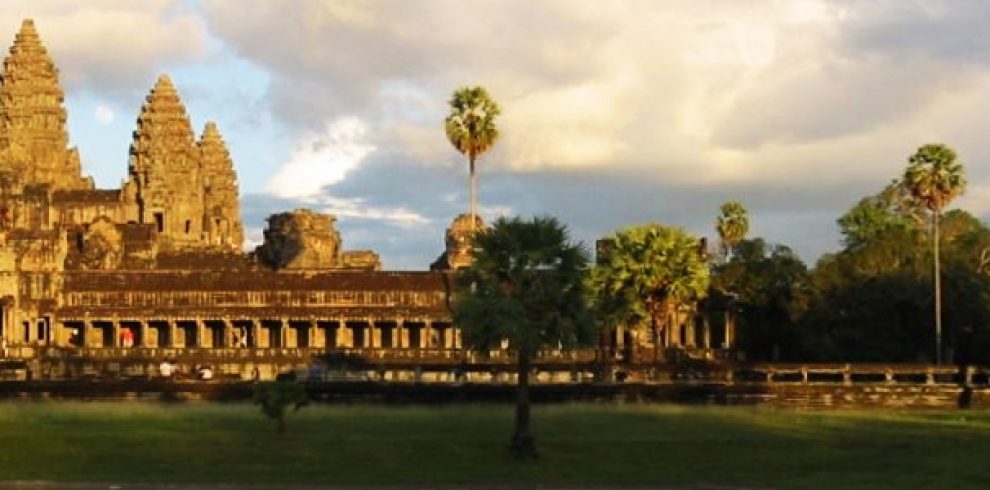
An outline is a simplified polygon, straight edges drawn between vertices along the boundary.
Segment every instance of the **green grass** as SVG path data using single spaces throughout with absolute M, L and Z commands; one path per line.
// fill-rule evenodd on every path
M 542 458 L 534 462 L 512 461 L 506 449 L 512 420 L 511 406 L 398 407 L 366 406 L 311 406 L 289 416 L 289 434 L 278 437 L 271 422 L 251 405 L 52 402 L 0 402 L 0 480 L 54 480 L 59 481 L 325 483 L 387 485 L 419 484 L 632 486 L 665 485 L 680 487 L 711 485 L 786 488 L 990 488 L 990 412 L 845 412 L 813 413 L 752 408 L 630 405 L 569 405 L 536 407 L 533 422 Z

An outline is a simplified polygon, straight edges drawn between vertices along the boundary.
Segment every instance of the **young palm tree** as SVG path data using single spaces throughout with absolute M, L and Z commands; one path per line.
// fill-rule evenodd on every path
M 943 144 L 928 144 L 919 148 L 909 159 L 909 164 L 904 174 L 903 185 L 913 196 L 932 212 L 932 228 L 934 260 L 935 344 L 935 353 L 936 363 L 941 363 L 942 348 L 941 343 L 941 289 L 939 252 L 940 248 L 939 221 L 942 210 L 955 197 L 961 194 L 964 190 L 966 182 L 962 164 L 957 161 L 957 156 L 954 150 Z
M 469 165 L 469 185 L 471 222 L 474 227 L 477 215 L 477 182 L 475 165 L 478 157 L 490 149 L 499 137 L 499 131 L 494 119 L 500 114 L 500 108 L 483 87 L 463 87 L 455 91 L 449 102 L 451 112 L 445 120 L 445 132 L 452 145 L 460 152 L 468 157 Z
M 609 326 L 644 326 L 648 322 L 654 339 L 658 341 L 662 330 L 667 338 L 672 338 L 668 319 L 681 305 L 704 298 L 707 293 L 710 277 L 709 268 L 700 241 L 680 229 L 653 224 L 621 230 L 612 238 L 607 256 L 592 270 L 591 289 L 595 310 Z
M 566 228 L 552 217 L 537 217 L 530 221 L 517 218 L 501 218 L 496 220 L 491 228 L 482 230 L 475 235 L 474 262 L 458 279 L 458 290 L 454 310 L 454 320 L 462 329 L 466 343 L 481 353 L 499 346 L 505 338 L 517 357 L 518 383 L 515 425 L 510 448 L 517 457 L 535 456 L 535 446 L 530 427 L 529 376 L 533 359 L 541 349 L 562 347 L 566 349 L 592 344 L 596 337 L 593 322 L 584 298 L 584 282 L 588 257 L 583 245 L 571 243 Z
M 749 226 L 747 210 L 741 203 L 735 201 L 731 201 L 723 204 L 720 208 L 721 214 L 717 217 L 716 224 L 716 230 L 720 238 L 721 255 L 723 260 L 728 260 L 734 247 L 745 238 L 748 232 Z

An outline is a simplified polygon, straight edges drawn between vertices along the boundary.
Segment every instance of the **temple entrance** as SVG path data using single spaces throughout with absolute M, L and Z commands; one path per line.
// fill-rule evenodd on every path
M 126 328 L 130 330 L 133 343 L 130 347 L 143 347 L 145 339 L 143 330 L 141 327 L 141 323 L 136 321 L 121 321 L 120 323 L 122 335 Z
M 408 332 L 409 342 L 407 347 L 414 348 L 422 348 L 423 346 L 425 323 L 421 322 L 410 322 L 406 321 L 404 325 Z
M 268 347 L 275 348 L 280 348 L 284 347 L 283 323 L 278 320 L 265 320 L 261 322 L 263 327 L 267 332 L 267 339 Z
M 204 322 L 206 333 L 210 339 L 210 345 L 214 348 L 220 348 L 229 347 L 230 343 L 226 333 L 226 323 L 223 321 L 209 320 Z
M 255 337 L 255 331 L 253 322 L 249 321 L 240 320 L 238 321 L 233 321 L 232 325 L 238 340 L 237 347 L 257 347 L 257 340 Z
M 51 341 L 51 333 L 50 322 L 47 317 L 43 319 L 38 321 L 36 327 L 36 339 L 40 344 L 44 345 L 48 345 Z
M 148 321 L 148 335 L 149 333 L 148 345 L 155 347 L 164 348 L 169 346 L 171 340 L 170 337 L 170 324 L 166 321 Z
M 176 333 L 178 338 L 176 340 L 176 346 L 183 346 L 188 348 L 195 347 L 200 347 L 199 330 L 197 321 L 176 321 Z
M 74 347 L 80 348 L 85 346 L 84 339 L 85 341 L 84 332 L 85 324 L 80 321 L 63 322 L 63 334 L 67 344 Z
M 311 323 L 308 321 L 291 321 L 288 323 L 286 347 L 306 348 L 311 347 L 312 340 L 310 334 Z
M 396 322 L 379 322 L 375 324 L 381 331 L 380 347 L 385 348 L 391 348 L 398 347 L 400 344 L 398 337 L 398 330 Z
M 357 348 L 367 347 L 369 345 L 368 326 L 366 322 L 347 322 L 346 325 L 348 329 L 352 332 L 352 341 L 350 347 Z
M 317 329 L 317 336 L 322 336 L 323 343 L 321 347 L 332 348 L 340 347 L 342 340 L 340 333 L 341 331 L 339 322 L 323 321 L 318 321 L 316 325 Z
M 108 321 L 93 321 L 91 324 L 94 331 L 92 338 L 97 339 L 100 343 L 95 347 L 116 347 L 113 323 Z

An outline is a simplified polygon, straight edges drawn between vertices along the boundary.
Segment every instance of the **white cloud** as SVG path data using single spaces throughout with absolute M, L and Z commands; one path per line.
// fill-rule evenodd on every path
M 33 18 L 41 39 L 59 68 L 62 83 L 67 90 L 80 89 L 101 92 L 118 90 L 142 92 L 151 86 L 156 75 L 172 64 L 202 59 L 207 54 L 207 34 L 205 26 L 197 13 L 188 3 L 181 0 L 151 0 L 136 2 L 129 0 L 100 0 L 81 2 L 74 0 L 5 0 L 0 15 L 0 45 L 13 42 L 15 32 L 20 28 L 22 19 Z
M 297 142 L 288 162 L 279 169 L 266 189 L 280 198 L 302 198 L 318 194 L 324 187 L 341 181 L 349 171 L 357 167 L 374 148 L 365 141 L 367 128 L 358 118 L 348 117 L 328 123 L 323 133 L 303 135 Z
M 317 198 L 313 197 L 312 202 L 319 203 L 323 208 L 324 212 L 332 214 L 338 217 L 371 220 L 385 222 L 402 227 L 408 227 L 428 223 L 430 220 L 421 214 L 403 207 L 391 208 L 385 208 L 370 206 L 362 199 L 356 198 L 336 198 L 324 196 Z
M 107 125 L 111 124 L 114 120 L 115 116 L 113 109 L 105 105 L 99 105 L 94 111 L 93 116 L 100 124 Z

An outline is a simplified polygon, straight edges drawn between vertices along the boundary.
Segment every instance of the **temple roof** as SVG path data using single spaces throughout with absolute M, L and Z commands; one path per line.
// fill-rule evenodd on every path
M 139 115 L 131 149 L 132 156 L 148 156 L 157 161 L 154 157 L 167 153 L 174 154 L 186 154 L 188 158 L 171 160 L 180 165 L 192 165 L 196 162 L 191 156 L 195 143 L 194 135 L 188 115 L 179 95 L 168 76 L 163 74 L 157 80 L 155 85 L 147 96 Z M 136 171 L 149 162 L 139 159 L 132 170 Z
M 64 290 L 68 292 L 89 291 L 297 291 L 301 290 L 362 291 L 389 291 L 446 292 L 452 289 L 452 277 L 447 274 L 431 272 L 336 272 L 251 270 L 247 271 L 157 271 L 71 272 L 64 275 Z
M 3 64 L 3 73 L 0 79 L 0 147 L 15 142 L 30 152 L 39 145 L 55 150 L 65 150 L 68 142 L 68 137 L 65 126 L 66 112 L 63 105 L 64 95 L 58 79 L 58 71 L 52 59 L 43 45 L 31 19 L 25 19 Z

